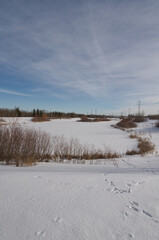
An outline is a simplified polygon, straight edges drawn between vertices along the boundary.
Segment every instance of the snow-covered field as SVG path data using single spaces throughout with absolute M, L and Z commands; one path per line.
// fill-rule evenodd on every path
M 114 162 L 108 161 L 101 165 L 97 164 L 79 164 L 41 163 L 32 167 L 25 167 L 17 168 L 13 166 L 0 165 L 0 180 L 1 184 L 0 191 L 0 240 L 32 240 L 36 239 L 59 240 L 120 240 L 132 239 L 139 240 L 159 240 L 159 159 L 158 154 L 154 153 L 144 157 L 138 156 L 124 156 L 116 160 L 116 165 Z M 33 123 L 28 119 L 20 119 L 20 124 L 29 127 L 33 127 L 47 131 L 52 135 L 63 135 L 67 138 L 73 137 L 77 137 L 81 143 L 93 144 L 100 147 L 104 144 L 113 150 L 123 153 L 127 150 L 136 147 L 137 141 L 129 138 L 129 133 L 111 127 L 116 121 L 96 123 L 81 123 L 74 120 L 59 120 L 41 123 Z M 140 124 L 137 130 L 150 137 L 152 142 L 156 143 L 156 152 L 159 148 L 159 131 L 155 126 L 154 120 Z

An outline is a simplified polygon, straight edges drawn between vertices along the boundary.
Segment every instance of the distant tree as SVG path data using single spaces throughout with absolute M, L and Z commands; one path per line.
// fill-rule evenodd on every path
M 16 117 L 21 117 L 21 112 L 19 108 L 15 108 L 15 111 Z
M 36 114 L 36 116 L 39 116 L 40 112 L 39 114 L 39 109 L 37 109 Z
M 36 113 L 35 109 L 33 109 L 33 115 L 32 113 L 33 117 L 35 117 Z
M 39 115 L 41 118 L 43 114 L 42 110 L 40 110 Z

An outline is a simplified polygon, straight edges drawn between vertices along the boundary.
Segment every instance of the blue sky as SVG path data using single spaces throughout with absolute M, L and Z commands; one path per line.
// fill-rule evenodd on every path
M 0 107 L 6 107 L 11 108 L 17 106 L 23 109 L 29 110 L 36 108 L 51 110 L 83 112 L 88 113 L 97 111 L 97 113 L 128 113 L 128 108 L 133 113 L 137 112 L 137 104 L 140 99 L 142 104 L 141 108 L 146 114 L 159 112 L 159 16 L 159 1 L 153 0 L 80 0 L 69 0 L 65 1 L 55 0 L 24 0 L 0 0 Z

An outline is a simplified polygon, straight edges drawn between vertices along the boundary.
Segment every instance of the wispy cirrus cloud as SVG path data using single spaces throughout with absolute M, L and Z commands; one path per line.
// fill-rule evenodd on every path
M 60 96 L 65 97 L 69 96 L 84 95 L 95 99 L 113 99 L 112 105 L 115 100 L 126 106 L 131 103 L 140 99 L 146 102 L 152 97 L 148 95 L 159 92 L 159 71 L 158 67 L 159 57 L 159 2 L 152 0 L 151 2 L 147 0 L 143 1 L 80 1 L 80 4 L 70 0 L 61 4 L 57 1 L 38 1 L 34 1 L 27 5 L 25 1 L 14 0 L 12 5 L 6 1 L 0 10 L 1 32 L 0 66 L 18 76 L 25 76 L 25 80 L 29 87 L 32 81 L 37 88 L 47 88 L 56 97 Z
M 31 95 L 30 94 L 26 94 L 18 92 L 8 90 L 4 89 L 0 89 L 0 92 L 3 93 L 8 94 L 21 96 L 25 96 L 30 97 Z

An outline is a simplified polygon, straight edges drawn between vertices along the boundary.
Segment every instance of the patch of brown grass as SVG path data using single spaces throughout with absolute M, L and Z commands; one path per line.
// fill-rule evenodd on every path
M 106 118 L 107 117 L 99 118 L 87 118 L 86 116 L 82 116 L 80 120 L 77 122 L 97 122 L 110 121 L 110 119 Z
M 41 122 L 50 121 L 50 119 L 46 116 L 38 117 L 40 116 L 36 116 L 32 118 L 32 121 L 35 122 Z
M 156 124 L 156 127 L 159 127 L 159 120 Z
M 150 141 L 149 139 L 143 138 L 139 137 L 141 138 L 138 138 L 139 144 L 138 142 L 139 154 L 144 155 L 148 153 L 152 153 L 155 149 L 155 145 L 151 142 Z
M 126 153 L 126 155 L 134 155 L 139 154 L 139 151 L 137 150 L 128 150 Z
M 138 154 L 142 155 L 142 156 L 146 154 L 151 153 L 155 150 L 155 145 L 150 141 L 151 140 L 147 138 L 143 138 L 136 135 L 132 135 L 131 139 L 132 138 L 137 138 L 138 140 L 138 144 L 137 146 L 138 150 L 130 150 L 129 152 L 129 149 L 126 153 L 126 155 L 134 155 Z
M 110 125 L 113 127 L 117 129 L 119 129 L 123 131 L 125 131 L 125 128 L 120 127 L 116 125 Z
M 119 126 L 117 127 L 128 128 L 133 128 L 137 127 L 137 124 L 133 122 L 128 119 L 123 119 L 115 125 Z
M 120 156 L 120 154 L 113 152 L 109 149 L 105 147 L 104 149 L 96 149 L 95 147 L 87 145 L 82 145 L 79 141 L 78 139 L 72 139 L 68 140 L 63 137 L 64 136 L 57 136 L 53 138 L 53 159 L 58 162 L 60 161 L 67 160 L 71 160 L 75 159 L 84 160 L 104 159 L 108 159 L 119 158 Z
M 145 122 L 147 121 L 147 118 L 143 116 L 136 116 L 133 120 L 133 122 L 138 122 L 136 123 Z

